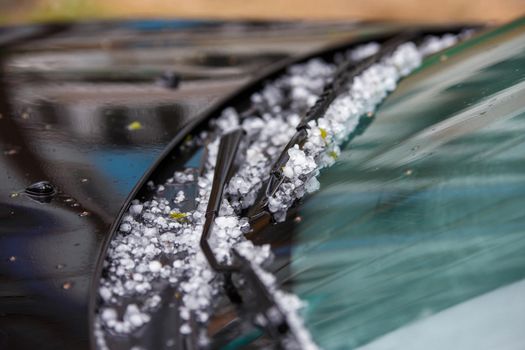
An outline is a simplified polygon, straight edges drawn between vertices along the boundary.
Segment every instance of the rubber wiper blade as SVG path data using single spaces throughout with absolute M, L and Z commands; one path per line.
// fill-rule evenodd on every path
M 282 169 L 286 164 L 289 158 L 288 151 L 296 145 L 302 147 L 307 138 L 308 123 L 313 120 L 316 120 L 324 116 L 329 107 L 336 98 L 346 90 L 348 84 L 356 77 L 375 64 L 381 61 L 392 54 L 400 45 L 409 41 L 421 38 L 421 33 L 414 31 L 402 33 L 385 42 L 377 52 L 369 57 L 357 63 L 349 59 L 344 62 L 334 73 L 334 79 L 325 86 L 322 93 L 313 106 L 305 114 L 296 128 L 296 132 L 283 149 L 270 169 L 270 173 L 267 181 L 263 186 L 263 192 L 259 195 L 259 199 L 251 207 L 247 212 L 251 222 L 255 221 L 263 215 L 268 214 L 267 207 L 269 198 L 273 196 L 281 185 L 284 179 Z
M 248 321 L 251 325 L 262 329 L 270 339 L 275 342 L 275 349 L 285 349 L 285 343 L 296 342 L 298 338 L 288 324 L 286 314 L 275 299 L 274 295 L 254 268 L 251 262 L 232 248 L 233 261 L 229 264 L 218 261 L 209 242 L 215 220 L 219 214 L 225 189 L 233 173 L 238 152 L 245 133 L 242 129 L 236 129 L 221 137 L 219 146 L 212 187 L 205 217 L 205 221 L 200 242 L 200 246 L 210 266 L 217 272 L 223 275 L 225 283 L 224 287 L 226 294 L 239 308 L 239 313 L 243 321 Z M 232 273 L 240 274 L 244 283 L 243 288 L 237 288 L 232 279 Z
M 244 313 L 253 325 L 263 329 L 267 336 L 274 341 L 273 348 L 280 349 L 286 349 L 288 344 L 299 344 L 298 338 L 294 331 L 290 326 L 285 312 L 276 300 L 276 296 L 270 291 L 268 287 L 262 280 L 250 261 L 234 250 L 234 255 L 240 263 L 240 271 L 244 279 L 246 286 L 239 292 L 243 299 L 242 305 Z

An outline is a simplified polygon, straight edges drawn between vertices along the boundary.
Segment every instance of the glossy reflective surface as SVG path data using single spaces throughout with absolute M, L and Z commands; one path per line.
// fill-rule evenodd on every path
M 427 60 L 420 70 L 405 80 L 380 108 L 368 128 L 349 143 L 336 165 L 321 174 L 321 190 L 306 201 L 298 210 L 301 220 L 297 227 L 288 268 L 280 272 L 280 281 L 310 303 L 305 317 L 315 339 L 326 349 L 364 348 L 369 349 L 521 349 L 524 342 L 523 331 L 525 308 L 524 284 L 525 274 L 525 162 L 525 22 L 521 21 L 492 33 L 474 39 Z
M 349 37 L 357 31 L 355 24 L 231 24 L 169 21 L 165 22 L 140 22 L 72 25 L 47 31 L 39 27 L 0 31 L 0 76 L 0 349 L 89 349 L 89 306 L 96 263 L 99 259 L 110 228 L 131 190 L 167 144 L 183 125 L 213 102 L 237 88 L 265 66 Z M 42 201 L 24 193 L 26 187 L 41 181 L 47 181 L 57 191 Z M 380 26 L 371 25 L 359 30 L 382 31 Z M 174 84 L 172 79 L 178 79 L 181 84 Z

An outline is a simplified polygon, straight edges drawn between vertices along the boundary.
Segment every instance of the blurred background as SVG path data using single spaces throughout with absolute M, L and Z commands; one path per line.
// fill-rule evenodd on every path
M 268 0 L 110 0 L 0 0 L 0 24 L 14 24 L 24 22 L 40 22 L 97 19 L 164 18 L 184 18 L 229 19 L 233 18 L 248 19 L 353 19 L 386 20 L 439 23 L 465 21 L 482 21 L 501 22 L 508 21 L 519 16 L 525 12 L 525 0 L 443 0 L 437 1 L 405 0 L 370 0 L 366 1 L 346 0 L 325 0 L 321 2 L 314 0 L 292 0 L 286 1 Z

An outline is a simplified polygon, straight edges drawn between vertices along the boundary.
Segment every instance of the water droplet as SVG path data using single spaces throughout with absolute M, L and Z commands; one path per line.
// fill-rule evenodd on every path
M 84 211 L 80 213 L 79 216 L 84 217 L 89 215 L 91 214 L 87 211 Z
M 89 181 L 87 178 L 82 178 L 81 181 L 83 183 L 85 183 Z
M 49 203 L 56 194 L 56 188 L 52 184 L 47 181 L 41 181 L 33 184 L 29 186 L 25 189 L 25 193 L 31 198 L 37 201 L 44 203 Z
M 62 287 L 64 290 L 68 290 L 72 288 L 73 285 L 72 282 L 66 281 L 68 282 L 64 282 L 62 286 Z
M 47 181 L 40 181 L 35 183 L 28 186 L 25 190 L 26 193 L 33 196 L 48 196 L 53 195 L 57 192 L 55 188 L 52 184 Z
M 294 218 L 294 222 L 296 223 L 300 223 L 302 221 L 302 217 L 301 216 L 297 216 Z
M 178 87 L 180 83 L 181 79 L 180 75 L 172 71 L 165 71 L 158 80 L 158 81 L 163 87 L 174 89 Z
M 374 113 L 372 112 L 368 112 L 367 115 L 367 117 L 372 118 L 374 115 Z
M 412 175 L 413 171 L 411 169 L 407 169 L 405 172 L 405 175 L 409 176 Z
M 6 155 L 14 155 L 18 153 L 18 150 L 14 148 L 7 150 L 4 151 L 5 156 Z
M 67 198 L 63 201 L 68 203 L 70 202 L 73 202 L 73 198 Z
M 78 207 L 81 205 L 78 203 L 75 203 L 71 204 L 71 207 Z
M 18 192 L 14 192 L 9 195 L 11 197 L 9 198 L 14 198 L 19 196 L 19 193 Z
M 8 260 L 11 262 L 15 262 L 16 261 L 16 257 L 14 256 L 10 256 Z

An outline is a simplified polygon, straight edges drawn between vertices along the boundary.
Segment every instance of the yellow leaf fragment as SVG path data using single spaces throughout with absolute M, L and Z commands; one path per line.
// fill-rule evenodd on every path
M 173 211 L 169 213 L 170 218 L 171 218 L 176 220 L 180 222 L 182 222 L 186 221 L 186 217 L 189 215 L 187 213 L 183 213 L 175 211 Z
M 128 130 L 132 131 L 139 130 L 143 128 L 142 124 L 138 121 L 132 121 L 127 127 Z
M 320 134 L 323 140 L 326 140 L 327 135 L 327 131 L 323 128 L 319 128 L 320 132 Z

